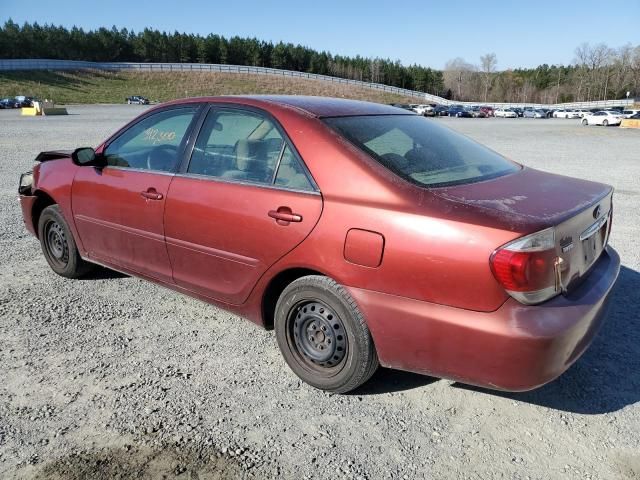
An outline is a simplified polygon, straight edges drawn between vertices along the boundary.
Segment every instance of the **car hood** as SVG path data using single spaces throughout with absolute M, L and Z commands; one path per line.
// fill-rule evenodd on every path
M 518 172 L 490 180 L 476 183 L 434 189 L 433 194 L 450 201 L 459 202 L 477 209 L 502 212 L 504 216 L 512 219 L 519 218 L 523 225 L 535 226 L 539 228 L 556 225 L 572 217 L 602 199 L 612 191 L 612 187 L 604 184 L 549 173 L 524 167 Z
M 35 161 L 40 163 L 52 160 L 67 158 L 71 158 L 73 151 L 71 150 L 57 150 L 55 151 L 44 151 L 39 153 L 35 160 Z

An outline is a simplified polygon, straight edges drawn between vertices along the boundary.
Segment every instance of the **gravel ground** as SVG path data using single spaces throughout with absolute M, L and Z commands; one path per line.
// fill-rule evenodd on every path
M 24 230 L 16 197 L 18 174 L 31 168 L 33 158 L 41 150 L 94 145 L 144 108 L 132 106 L 70 106 L 70 117 L 21 118 L 13 111 L 0 111 L 0 403 L 0 478 L 342 478 L 597 479 L 640 478 L 640 260 L 638 211 L 640 207 L 640 131 L 582 126 L 571 120 L 495 119 L 437 119 L 522 163 L 542 169 L 610 183 L 617 188 L 612 244 L 619 250 L 624 264 L 607 323 L 585 356 L 557 381 L 534 392 L 515 394 L 499 393 L 408 373 L 380 370 L 366 386 L 351 395 L 328 395 L 304 385 L 288 370 L 277 349 L 274 335 L 219 309 L 143 281 L 104 271 L 86 280 L 66 280 L 50 272 L 36 241 Z

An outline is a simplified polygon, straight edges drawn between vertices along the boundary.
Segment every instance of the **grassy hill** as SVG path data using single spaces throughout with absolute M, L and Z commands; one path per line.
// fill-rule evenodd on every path
M 0 98 L 22 95 L 29 95 L 44 99 L 51 99 L 58 104 L 103 103 L 123 103 L 125 98 L 131 95 L 143 95 L 153 101 L 165 101 L 177 98 L 210 95 L 254 94 L 293 94 L 330 96 L 357 99 L 383 103 L 417 101 L 401 96 L 354 86 L 306 79 L 265 75 L 251 75 L 209 72 L 76 71 L 72 72 L 38 71 L 0 72 Z

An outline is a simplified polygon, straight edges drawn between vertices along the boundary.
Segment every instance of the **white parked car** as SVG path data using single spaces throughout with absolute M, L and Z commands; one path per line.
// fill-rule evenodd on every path
M 566 113 L 566 117 L 564 118 L 572 118 L 570 119 L 582 118 L 582 117 L 579 111 L 575 110 L 567 110 Z
M 412 105 L 412 107 L 413 111 L 420 115 L 426 116 L 424 115 L 426 115 L 434 110 L 432 106 L 430 105 L 421 104 L 419 105 Z
M 579 115 L 578 119 L 579 118 L 583 118 L 586 115 L 590 115 L 592 112 L 588 110 L 575 110 Z
M 611 111 L 600 111 L 587 115 L 585 115 L 581 122 L 583 126 L 590 125 L 601 125 L 605 126 L 614 125 L 619 125 L 623 117 L 622 114 Z
M 497 119 L 497 117 L 510 118 L 517 118 L 517 115 L 518 116 L 516 112 L 509 109 L 505 109 L 499 108 L 494 111 L 494 115 Z
M 624 118 L 629 118 L 634 115 L 638 113 L 640 113 L 640 110 L 634 109 L 631 109 L 627 110 L 623 110 L 622 114 Z
M 560 110 L 555 110 L 552 115 L 554 119 L 555 118 L 568 118 L 568 110 L 564 109 L 558 109 Z

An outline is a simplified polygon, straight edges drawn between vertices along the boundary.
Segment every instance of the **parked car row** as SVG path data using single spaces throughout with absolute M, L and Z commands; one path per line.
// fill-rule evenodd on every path
M 554 118 L 581 119 L 582 125 L 620 125 L 622 118 L 638 118 L 640 110 L 632 109 L 623 110 L 622 107 L 614 107 L 603 110 L 596 108 L 590 110 L 584 109 L 550 109 L 530 107 L 501 107 L 495 109 L 489 106 L 475 105 L 471 106 L 459 104 L 447 106 L 434 104 L 390 104 L 424 116 L 448 116 L 460 118 L 484 118 L 488 117 L 505 118 Z
M 0 100 L 0 109 L 9 109 L 27 107 L 32 107 L 34 101 L 38 101 L 35 97 L 28 96 L 18 95 L 20 96 L 10 97 L 4 98 Z
M 470 106 L 456 105 L 446 106 L 434 104 L 424 105 L 413 105 L 409 104 L 407 109 L 424 116 L 448 116 L 474 118 L 484 118 L 494 116 L 494 108 L 487 106 L 482 106 L 478 105 Z M 403 108 L 405 107 L 394 103 L 394 106 L 399 106 Z
M 550 111 L 551 117 L 556 118 L 579 119 L 583 119 L 588 116 L 592 116 L 600 112 L 607 112 L 611 115 L 620 116 L 623 118 L 628 118 L 640 112 L 640 110 L 632 109 L 623 109 L 623 107 L 612 107 L 604 109 L 600 108 L 584 109 L 558 109 Z

